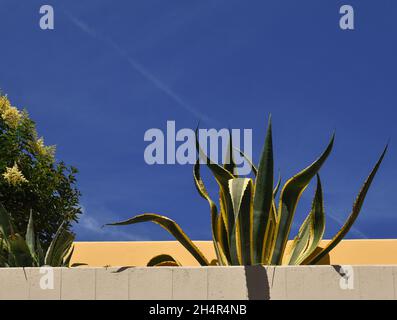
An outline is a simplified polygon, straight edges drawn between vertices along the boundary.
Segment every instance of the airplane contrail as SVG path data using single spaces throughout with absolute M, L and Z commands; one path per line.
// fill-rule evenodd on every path
M 359 237 L 364 239 L 368 239 L 369 238 L 366 234 L 361 231 L 356 227 L 352 226 L 350 229 L 351 232 L 355 234 Z M 341 221 L 339 218 L 332 214 L 328 213 L 326 215 L 330 217 L 330 218 L 336 222 L 341 226 L 345 225 L 344 224 L 344 221 Z
M 177 94 L 163 82 L 146 69 L 143 65 L 139 63 L 127 53 L 127 51 L 122 48 L 110 38 L 101 35 L 87 25 L 86 23 L 72 15 L 69 11 L 63 10 L 68 19 L 78 28 L 85 33 L 90 36 L 96 39 L 105 43 L 110 47 L 114 49 L 119 55 L 125 58 L 129 65 L 133 70 L 137 72 L 175 102 L 179 106 L 203 122 L 209 124 L 213 124 L 217 121 L 215 121 L 199 111 L 188 103 Z

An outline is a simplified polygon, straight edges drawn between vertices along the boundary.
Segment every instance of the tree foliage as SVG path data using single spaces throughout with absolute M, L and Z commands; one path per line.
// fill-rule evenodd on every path
M 35 124 L 30 118 L 26 110 L 21 110 L 11 105 L 7 96 L 0 94 L 0 201 L 11 215 L 12 223 L 16 228 L 15 232 L 25 234 L 29 219 L 30 211 L 32 210 L 35 223 L 35 228 L 41 241 L 47 246 L 64 220 L 67 229 L 70 229 L 71 223 L 77 220 L 81 210 L 79 203 L 80 193 L 76 186 L 76 177 L 77 169 L 71 166 L 67 166 L 63 161 L 57 161 L 55 157 L 55 146 L 46 146 L 43 138 L 38 136 Z

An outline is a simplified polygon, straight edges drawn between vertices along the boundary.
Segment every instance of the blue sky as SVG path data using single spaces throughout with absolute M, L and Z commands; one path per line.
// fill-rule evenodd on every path
M 313 161 L 325 146 L 332 132 L 336 131 L 335 149 L 322 170 L 327 218 L 326 238 L 332 237 L 349 213 L 356 194 L 387 141 L 391 140 L 390 149 L 369 193 L 361 214 L 348 238 L 397 238 L 396 160 L 397 152 L 396 106 L 397 44 L 397 3 L 391 0 L 369 1 L 327 1 L 305 0 L 250 1 L 222 0 L 114 1 L 106 0 L 42 1 L 0 0 L 1 15 L 0 24 L 1 50 L 0 88 L 9 95 L 14 105 L 27 108 L 47 143 L 57 145 L 57 157 L 79 168 L 78 183 L 83 195 L 81 202 L 85 212 L 75 229 L 78 240 L 159 240 L 172 239 L 159 226 L 149 224 L 101 229 L 102 224 L 127 218 L 142 212 L 158 212 L 175 219 L 192 239 L 210 239 L 209 209 L 206 202 L 198 196 L 193 184 L 190 165 L 168 165 L 148 166 L 142 155 L 147 144 L 142 138 L 146 130 L 152 128 L 165 129 L 167 120 L 174 120 L 178 129 L 195 127 L 199 118 L 206 127 L 253 128 L 253 158 L 257 162 L 264 138 L 266 119 L 270 112 L 273 118 L 276 169 L 280 169 L 284 180 Z M 355 31 L 342 31 L 339 27 L 339 7 L 348 3 L 355 8 Z M 44 4 L 54 5 L 56 30 L 44 31 L 39 28 L 39 7 Z M 297 229 L 309 209 L 313 191 L 311 186 L 305 193 L 299 206 L 293 231 Z M 209 190 L 214 194 L 217 188 L 212 183 Z

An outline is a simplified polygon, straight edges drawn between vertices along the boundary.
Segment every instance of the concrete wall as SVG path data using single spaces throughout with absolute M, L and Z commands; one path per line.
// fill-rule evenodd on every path
M 248 267 L 223 267 L 139 268 L 52 268 L 53 289 L 42 289 L 49 285 L 49 272 L 45 269 L 41 274 L 39 268 L 8 268 L 0 269 L 0 299 L 149 299 L 164 299 L 168 300 L 177 299 L 211 299 L 215 300 L 230 299 L 244 300 L 249 299 L 396 299 L 397 277 L 397 266 L 344 266 L 264 267 L 260 266 Z
M 154 241 L 152 242 L 76 242 L 72 263 L 85 263 L 90 266 L 94 267 L 111 266 L 146 266 L 146 264 L 153 256 L 166 253 L 170 254 L 185 266 L 198 266 L 197 262 L 185 248 L 176 241 Z M 397 264 L 397 239 L 370 240 L 342 240 L 320 264 L 330 264 L 339 265 L 343 264 L 366 265 L 376 264 L 389 265 Z M 211 241 L 195 241 L 195 243 L 209 260 L 215 259 L 215 252 Z M 324 247 L 329 240 L 325 240 L 320 243 L 320 247 Z

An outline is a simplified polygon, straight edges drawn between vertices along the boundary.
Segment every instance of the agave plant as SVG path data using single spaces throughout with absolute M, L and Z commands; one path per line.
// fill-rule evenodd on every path
M 34 224 L 32 212 L 31 211 L 26 233 L 25 238 L 19 234 L 14 232 L 15 229 L 11 222 L 9 214 L 0 203 L 0 267 L 38 267 L 46 265 L 54 267 L 65 266 L 69 266 L 70 261 L 73 251 L 72 244 L 73 246 L 74 235 L 64 227 L 67 227 L 64 223 L 59 227 L 46 252 L 44 252 L 38 237 L 34 231 Z
M 337 245 L 348 232 L 359 214 L 368 190 L 381 163 L 387 150 L 386 146 L 379 159 L 364 183 L 354 203 L 352 211 L 347 220 L 340 230 L 327 244 L 323 249 L 318 247 L 325 231 L 325 218 L 321 180 L 318 172 L 331 152 L 334 141 L 334 134 L 323 153 L 309 166 L 288 180 L 281 190 L 277 206 L 276 199 L 280 183 L 280 179 L 274 188 L 274 173 L 272 131 L 271 120 L 269 119 L 265 142 L 258 168 L 241 151 L 237 150 L 247 160 L 251 167 L 255 178 L 239 177 L 232 155 L 233 151 L 231 136 L 229 146 L 227 163 L 222 166 L 212 162 L 200 148 L 196 133 L 196 146 L 199 153 L 193 172 L 195 185 L 200 195 L 209 203 L 211 214 L 212 232 L 213 242 L 217 258 L 215 264 L 223 266 L 234 265 L 275 265 L 288 264 L 292 265 L 309 264 L 316 264 Z M 214 264 L 209 261 L 183 231 L 177 223 L 170 219 L 161 215 L 148 213 L 136 216 L 125 221 L 108 224 L 112 225 L 127 225 L 143 222 L 150 221 L 158 224 L 169 232 L 187 249 L 202 266 Z M 301 195 L 315 176 L 317 184 L 310 212 L 302 224 L 295 238 L 287 245 L 295 212 Z M 210 197 L 200 176 L 200 157 L 202 157 L 213 175 L 219 187 L 219 212 L 215 203 Z M 149 261 L 148 266 L 181 265 L 170 255 L 163 254 L 155 257 Z

